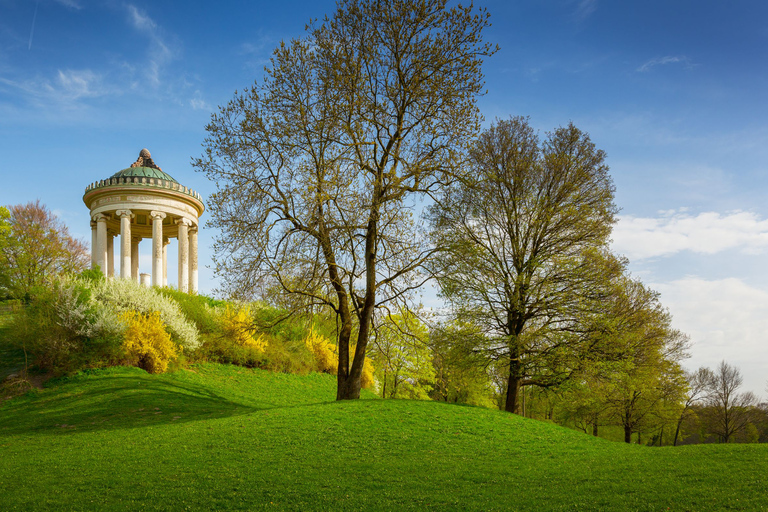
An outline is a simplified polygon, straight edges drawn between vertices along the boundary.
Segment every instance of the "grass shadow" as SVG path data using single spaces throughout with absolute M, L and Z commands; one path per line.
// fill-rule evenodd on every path
M 179 423 L 246 414 L 260 409 L 271 408 L 274 404 L 253 402 L 246 404 L 231 400 L 205 387 L 189 383 L 181 383 L 139 374 L 134 376 L 111 376 L 107 378 L 94 379 L 86 385 L 65 383 L 40 392 L 33 391 L 27 395 L 6 402 L 0 409 L 0 436 L 39 433 L 65 433 L 136 428 L 173 423 Z

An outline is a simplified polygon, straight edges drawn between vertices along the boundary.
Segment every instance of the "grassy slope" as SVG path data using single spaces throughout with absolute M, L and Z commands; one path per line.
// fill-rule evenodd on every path
M 0 407 L 0 506 L 3 510 L 68 509 L 84 510 L 193 509 L 395 510 L 437 508 L 469 510 L 768 510 L 768 445 L 696 446 L 658 449 L 608 442 L 552 425 L 490 410 L 428 402 L 367 399 L 341 403 L 329 401 L 334 395 L 334 379 L 326 375 L 295 376 L 204 364 L 193 369 L 154 377 L 136 369 L 117 368 L 81 375 L 31 395 L 11 400 Z

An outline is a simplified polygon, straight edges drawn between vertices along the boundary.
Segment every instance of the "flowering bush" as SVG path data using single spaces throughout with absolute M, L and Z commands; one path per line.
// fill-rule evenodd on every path
M 155 289 L 143 286 L 130 279 L 112 279 L 95 282 L 93 286 L 92 293 L 95 300 L 110 307 L 118 313 L 135 311 L 146 314 L 157 313 L 164 324 L 168 329 L 173 340 L 187 350 L 195 350 L 200 344 L 199 335 L 196 327 L 188 321 L 177 304 L 171 299 L 164 296 Z
M 338 368 L 338 358 L 336 346 L 330 342 L 327 338 L 311 329 L 304 341 L 307 347 L 314 356 L 318 371 L 336 375 Z
M 130 365 L 139 367 L 150 373 L 163 373 L 167 368 L 169 362 L 177 356 L 177 348 L 165 328 L 158 312 L 153 312 L 147 315 L 132 311 L 122 313 L 121 318 L 127 326 L 124 336 L 123 347 L 126 353 L 127 361 Z
M 314 330 L 310 330 L 304 341 L 307 347 L 314 356 L 318 371 L 335 375 L 338 370 L 338 353 L 336 345 L 326 338 Z M 374 369 L 371 358 L 365 357 L 361 378 L 361 386 L 364 388 L 371 388 L 375 386 Z M 354 354 L 355 346 L 350 346 L 350 355 Z
M 256 332 L 249 304 L 227 304 L 222 313 L 222 323 L 224 334 L 238 345 L 263 352 L 267 348 L 267 343 L 263 333 L 255 337 Z

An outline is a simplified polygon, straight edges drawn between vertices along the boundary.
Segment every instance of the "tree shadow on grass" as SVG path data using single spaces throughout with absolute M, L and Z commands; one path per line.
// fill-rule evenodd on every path
M 0 436 L 39 433 L 55 434 L 137 428 L 235 416 L 277 407 L 268 401 L 250 401 L 246 404 L 235 401 L 213 392 L 210 388 L 190 383 L 153 378 L 146 375 L 112 376 L 91 381 L 77 386 L 64 384 L 37 394 L 33 393 L 10 401 L 0 407 Z

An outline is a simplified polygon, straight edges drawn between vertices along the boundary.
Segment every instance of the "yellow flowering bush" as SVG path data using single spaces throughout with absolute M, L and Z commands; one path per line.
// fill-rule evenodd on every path
M 337 347 L 330 340 L 311 329 L 304 341 L 307 347 L 314 356 L 319 371 L 335 375 L 338 369 L 338 354 Z M 364 388 L 371 388 L 375 385 L 374 374 L 374 369 L 371 358 L 366 357 L 364 363 L 361 378 L 361 386 Z M 351 346 L 349 351 L 354 355 L 355 347 Z
M 304 342 L 307 347 L 314 356 L 318 370 L 325 373 L 336 374 L 338 367 L 338 358 L 336 346 L 330 342 L 327 338 L 311 329 Z
M 129 364 L 143 369 L 150 373 L 162 373 L 167 369 L 169 361 L 175 358 L 178 353 L 177 347 L 171 339 L 170 334 L 166 331 L 162 320 L 158 312 L 153 312 L 147 315 L 132 310 L 121 314 L 121 319 L 127 326 L 122 347 L 125 351 Z
M 256 336 L 251 312 L 250 305 L 242 305 L 238 307 L 232 307 L 228 304 L 224 310 L 222 317 L 222 324 L 225 337 L 230 339 L 240 346 L 264 352 L 267 347 L 267 342 L 263 334 Z

